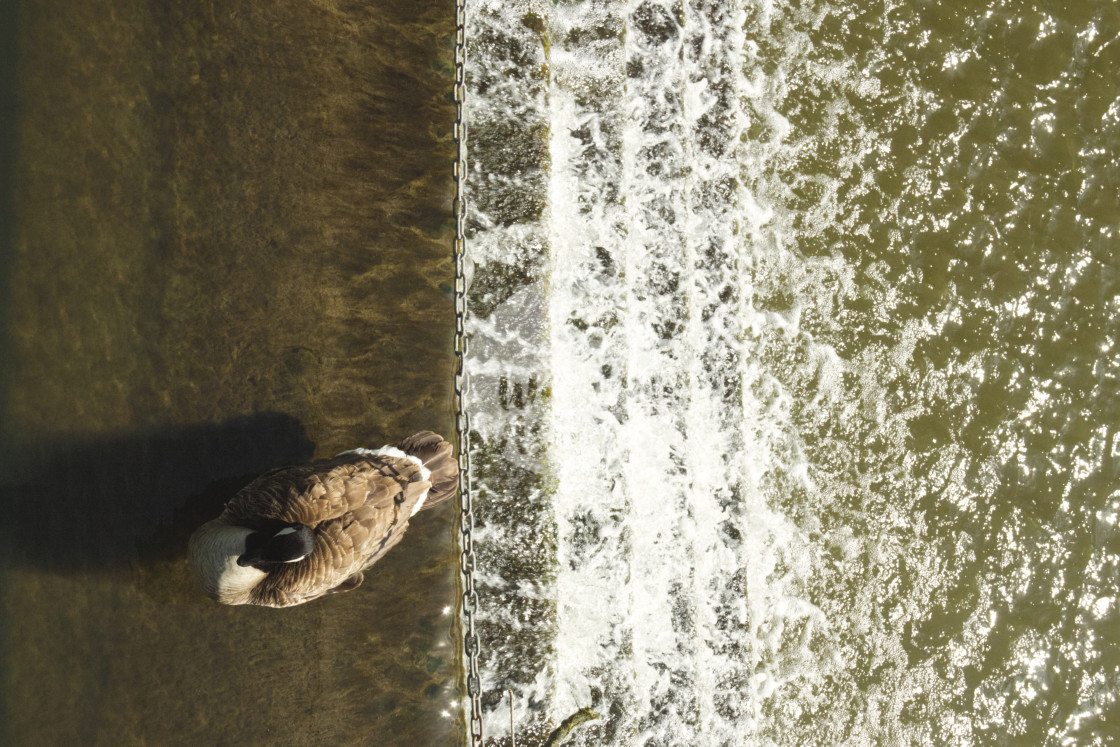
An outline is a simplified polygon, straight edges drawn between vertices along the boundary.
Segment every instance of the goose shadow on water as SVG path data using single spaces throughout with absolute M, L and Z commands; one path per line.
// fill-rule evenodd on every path
M 189 535 L 202 523 L 217 516 L 228 499 L 260 473 L 279 465 L 309 461 L 314 451 L 299 420 L 280 413 L 261 413 L 217 423 L 171 428 L 125 436 L 90 437 L 8 447 L 0 475 L 0 505 L 5 506 L 5 519 L 0 525 L 0 567 L 25 568 L 54 573 L 112 571 L 184 558 Z

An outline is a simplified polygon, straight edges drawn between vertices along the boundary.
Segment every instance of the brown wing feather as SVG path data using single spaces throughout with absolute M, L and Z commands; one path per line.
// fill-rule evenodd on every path
M 428 488 L 430 483 L 420 480 L 419 469 L 412 461 L 398 458 L 348 454 L 307 465 L 276 470 L 260 477 L 241 491 L 227 504 L 224 515 L 230 521 L 248 526 L 262 519 L 304 524 L 313 527 L 324 521 L 336 519 L 364 504 L 386 509 L 399 500 L 404 484 L 419 480 Z
M 458 488 L 459 476 L 459 467 L 451 445 L 440 436 L 430 431 L 423 431 L 407 438 L 397 444 L 397 448 L 420 459 L 431 473 L 429 479 L 432 485 L 422 510 L 426 510 L 440 504 L 453 497 Z

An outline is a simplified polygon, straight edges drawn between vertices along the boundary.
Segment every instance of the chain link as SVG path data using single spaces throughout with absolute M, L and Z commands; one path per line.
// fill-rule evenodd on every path
M 465 92 L 466 28 L 465 0 L 457 0 L 454 81 L 454 95 L 456 111 L 453 133 L 456 150 L 454 165 L 455 191 L 453 210 L 456 230 L 454 244 L 455 280 L 455 344 L 456 366 L 454 385 L 456 405 L 456 428 L 459 446 L 459 474 L 461 498 L 460 528 L 461 538 L 460 568 L 463 581 L 461 617 L 463 624 L 467 692 L 470 703 L 469 736 L 472 747 L 480 747 L 483 743 L 483 728 L 481 706 L 481 680 L 479 672 L 479 639 L 475 626 L 478 609 L 478 597 L 474 582 L 475 559 L 472 536 L 474 523 L 470 477 L 470 420 L 464 403 L 468 384 L 465 369 L 467 350 L 466 323 L 466 271 L 464 227 L 464 188 L 466 176 L 464 104 Z

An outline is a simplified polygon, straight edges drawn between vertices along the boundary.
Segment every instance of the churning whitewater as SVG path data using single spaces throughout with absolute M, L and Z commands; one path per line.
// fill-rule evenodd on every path
M 973 155 L 946 149 L 972 138 L 970 121 L 944 120 L 948 93 L 905 68 L 930 42 L 930 32 L 891 3 L 655 2 L 471 2 L 466 102 L 468 256 L 475 269 L 469 300 L 468 407 L 472 413 L 486 734 L 493 745 L 508 737 L 505 691 L 513 690 L 519 743 L 535 743 L 578 708 L 592 705 L 601 717 L 571 737 L 584 745 L 979 744 L 1003 734 L 1042 735 L 1056 745 L 1090 724 L 1117 688 L 1105 671 L 1073 681 L 1059 706 L 1042 702 L 1063 644 L 1093 650 L 1088 618 L 1005 627 L 1030 579 L 1007 580 L 1019 556 L 1032 567 L 1066 546 L 1057 531 L 1050 551 L 1034 553 L 1036 520 L 1004 507 L 1007 473 L 1032 471 L 1031 446 L 1005 448 L 1047 401 L 1044 379 L 1022 381 L 1032 393 L 981 438 L 944 423 L 985 408 L 980 389 L 1000 351 L 983 339 L 942 356 L 937 346 L 972 308 L 999 308 L 1000 286 L 981 286 L 970 300 L 936 271 L 942 246 L 920 246 L 919 237 L 943 221 L 965 222 L 959 243 L 993 245 L 1024 216 L 995 216 L 968 197 L 944 207 L 934 196 Z M 1023 280 L 1018 295 L 1063 294 L 1101 255 L 1072 252 Z M 1111 426 L 1097 422 L 1070 458 L 1091 474 L 1110 474 L 1115 445 Z M 967 24 L 937 52 L 939 66 L 961 61 L 988 26 Z M 1097 564 L 1077 582 L 1085 595 L 1110 583 Z M 995 1 L 976 4 L 980 20 L 1004 11 Z M 1020 210 L 1043 200 L 1023 181 Z M 1087 65 L 1087 47 L 1060 64 Z M 1101 490 L 1101 509 L 1116 506 L 1116 494 Z M 977 181 L 1003 177 L 973 166 Z M 1046 39 L 1045 23 L 1023 38 Z

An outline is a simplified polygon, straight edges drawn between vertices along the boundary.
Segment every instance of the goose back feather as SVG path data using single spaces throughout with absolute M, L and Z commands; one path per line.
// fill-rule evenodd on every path
M 280 468 L 261 475 L 230 500 L 220 518 L 203 526 L 191 539 L 191 561 L 205 589 L 220 602 L 278 607 L 294 606 L 333 592 L 349 591 L 361 584 L 363 570 L 373 564 L 401 540 L 413 514 L 452 498 L 458 485 L 458 468 L 450 444 L 434 433 L 427 431 L 411 436 L 394 446 L 375 450 L 357 449 L 307 465 Z M 273 534 L 279 526 L 303 524 L 313 531 L 314 547 L 308 556 L 295 562 L 275 563 L 256 567 L 256 577 L 247 570 L 234 580 L 228 572 L 225 581 L 206 578 L 213 567 L 230 568 L 228 559 L 223 564 L 208 556 L 219 544 L 210 535 L 249 531 Z

